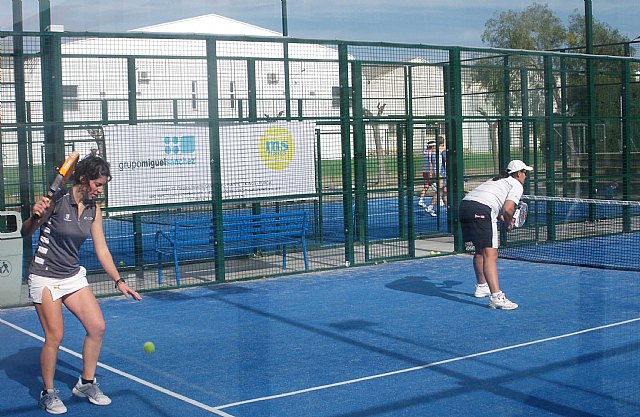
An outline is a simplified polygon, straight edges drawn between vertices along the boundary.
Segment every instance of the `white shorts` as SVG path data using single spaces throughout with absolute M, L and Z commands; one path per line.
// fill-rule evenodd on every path
M 44 288 L 48 288 L 51 293 L 53 301 L 54 301 L 64 296 L 75 292 L 89 285 L 86 276 L 86 269 L 81 266 L 77 274 L 68 278 L 56 278 L 44 277 L 34 274 L 30 274 L 28 278 L 29 296 L 29 300 L 34 303 L 41 304 L 42 302 L 42 293 Z

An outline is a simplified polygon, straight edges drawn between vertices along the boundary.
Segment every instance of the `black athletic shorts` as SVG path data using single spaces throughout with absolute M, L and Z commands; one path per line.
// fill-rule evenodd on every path
M 472 242 L 476 250 L 488 247 L 498 247 L 498 241 L 497 228 L 492 220 L 491 208 L 481 203 L 468 200 L 463 200 L 460 206 L 459 215 L 464 243 Z

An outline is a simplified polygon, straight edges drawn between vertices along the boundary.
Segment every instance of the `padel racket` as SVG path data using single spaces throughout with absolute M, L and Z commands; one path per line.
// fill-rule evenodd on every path
M 79 152 L 73 151 L 66 159 L 63 165 L 59 169 L 57 174 L 49 189 L 46 194 L 45 198 L 51 199 L 56 192 L 60 190 L 71 176 L 74 170 L 76 164 L 79 158 Z M 41 217 L 42 213 L 36 211 L 33 215 L 37 218 Z
M 528 212 L 528 207 L 527 203 L 522 202 L 518 204 L 518 205 L 514 211 L 512 222 L 513 227 L 517 228 L 522 227 L 525 223 L 527 218 Z

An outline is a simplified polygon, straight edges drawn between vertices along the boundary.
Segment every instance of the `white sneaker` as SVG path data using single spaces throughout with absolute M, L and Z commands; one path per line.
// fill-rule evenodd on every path
M 434 207 L 430 205 L 424 210 L 428 213 L 433 217 L 436 217 L 437 215 L 433 208 Z
M 418 206 L 422 207 L 426 207 L 426 206 L 423 200 L 419 200 L 418 202 Z
M 91 403 L 102 406 L 111 404 L 111 399 L 103 393 L 99 387 L 99 385 L 96 381 L 96 379 L 94 379 L 93 383 L 83 384 L 80 377 L 72 392 L 75 396 L 88 398 Z
M 488 285 L 486 284 L 481 284 L 483 285 L 476 284 L 475 287 L 474 297 L 481 298 L 486 297 L 491 295 L 491 292 Z
M 51 414 L 62 414 L 67 412 L 67 409 L 59 397 L 59 391 L 56 389 L 48 389 L 45 393 L 41 392 L 40 397 L 39 403 L 39 407 Z
M 515 303 L 506 298 L 503 292 L 494 295 L 493 294 L 489 296 L 489 307 L 495 309 L 499 309 L 510 310 L 518 308 L 518 304 Z

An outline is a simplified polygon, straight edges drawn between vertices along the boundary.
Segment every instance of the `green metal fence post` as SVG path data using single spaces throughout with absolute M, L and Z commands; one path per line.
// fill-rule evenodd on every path
M 416 235 L 415 230 L 413 206 L 415 168 L 415 164 L 413 155 L 414 143 L 414 117 L 410 115 L 406 124 L 406 148 L 404 161 L 406 159 L 406 174 L 401 168 L 403 167 L 399 164 L 398 176 L 400 184 L 399 189 L 399 194 L 405 202 L 405 205 L 399 204 L 400 215 L 404 218 L 403 213 L 407 211 L 406 221 L 402 223 L 398 226 L 403 227 L 406 223 L 407 233 L 406 237 L 408 244 L 408 257 L 416 257 L 415 246 Z M 400 143 L 399 150 L 402 150 L 402 136 L 398 140 Z M 402 184 L 403 174 L 406 178 L 406 184 Z M 402 155 L 398 155 L 399 161 Z
M 545 55 L 543 59 L 544 63 L 545 107 L 545 152 L 546 158 L 545 165 L 547 196 L 555 196 L 555 161 L 553 137 L 554 131 L 554 104 L 553 91 L 554 87 L 553 70 L 553 60 L 551 56 Z M 547 205 L 547 228 L 548 240 L 552 241 L 556 240 L 556 230 L 554 222 L 554 213 L 555 209 L 553 204 Z
M 137 279 L 144 279 L 144 255 L 143 251 L 144 247 L 143 242 L 142 217 L 143 213 L 133 213 L 134 239 L 134 253 L 135 271 Z
M 137 125 L 137 84 L 135 64 L 135 58 L 129 57 L 127 60 L 127 71 L 128 93 L 128 102 L 129 124 L 133 125 Z
M 568 155 L 569 152 L 575 152 L 575 150 L 569 150 L 567 142 L 568 140 L 569 128 L 567 124 L 567 116 L 568 108 L 567 99 L 568 95 L 567 84 L 567 74 L 566 61 L 565 57 L 560 57 L 560 81 L 561 89 L 560 93 L 561 97 L 560 112 L 562 114 L 561 125 L 561 155 L 563 179 L 562 184 L 562 192 L 564 197 L 568 196 L 568 190 L 569 186 L 568 179 L 569 172 Z
M 450 175 L 447 181 L 449 188 L 450 221 L 451 231 L 454 236 L 454 250 L 458 252 L 464 251 L 464 244 L 462 238 L 458 215 L 460 202 L 464 196 L 464 176 L 463 133 L 462 87 L 461 54 L 460 48 L 451 48 L 449 52 L 449 63 L 444 91 L 449 96 L 446 100 L 449 104 L 445 109 L 445 116 L 447 120 L 447 141 L 450 146 L 447 155 L 447 168 Z
M 413 68 L 410 66 L 405 66 L 404 70 L 405 80 L 405 90 L 404 94 L 405 100 L 406 118 L 406 148 L 404 160 L 406 159 L 406 173 L 400 160 L 402 155 L 398 155 L 399 164 L 397 172 L 398 180 L 398 187 L 399 229 L 401 238 L 406 238 L 408 243 L 408 253 L 410 257 L 415 257 L 415 233 L 413 221 L 413 179 L 415 175 L 413 156 L 414 111 L 413 104 Z M 397 147 L 402 151 L 402 143 Z M 436 209 L 439 210 L 439 204 Z
M 509 62 L 509 57 L 508 55 L 503 58 L 503 107 L 503 117 L 499 124 L 498 146 L 499 152 L 500 169 L 504 169 L 510 160 L 511 134 L 510 126 L 511 104 L 511 84 Z M 502 131 L 500 133 L 500 127 Z
M 287 120 L 291 120 L 291 100 L 290 81 L 289 48 L 289 44 L 287 40 L 283 40 L 283 51 L 284 83 L 285 107 L 285 115 Z
M 247 59 L 247 69 L 248 101 L 248 105 L 249 121 L 253 122 L 257 121 L 258 116 L 257 113 L 257 92 L 256 69 L 256 63 L 255 59 Z
M 16 104 L 15 108 L 16 116 L 18 148 L 18 163 L 21 168 L 19 177 L 20 185 L 20 205 L 22 218 L 25 219 L 29 217 L 31 213 L 30 185 L 28 171 L 30 166 L 28 163 L 28 156 L 29 152 L 26 127 L 27 121 L 26 106 L 22 104 L 26 102 L 24 58 L 24 51 L 23 36 L 17 35 L 13 39 L 14 67 L 14 82 L 15 100 Z M 23 30 L 21 1 L 14 0 L 13 5 L 13 28 L 14 32 L 21 33 Z M 3 207 L 5 202 L 4 191 L 1 196 Z M 31 255 L 31 246 L 29 241 L 28 250 L 28 254 Z M 26 240 L 23 249 L 27 249 Z
M 323 219 L 324 217 L 322 207 L 323 209 L 323 184 L 322 177 L 323 173 L 322 164 L 321 133 L 320 129 L 315 129 L 316 147 L 316 185 L 317 201 L 314 205 L 314 217 L 315 221 L 314 226 L 315 235 L 314 236 L 317 241 L 322 242 L 323 240 Z
M 208 117 L 210 160 L 211 192 L 212 218 L 214 229 L 214 240 L 215 254 L 214 258 L 215 272 L 215 280 L 219 282 L 225 281 L 225 266 L 223 232 L 222 205 L 222 194 L 220 150 L 218 78 L 216 38 L 208 38 L 206 41 L 207 73 L 208 77 L 207 87 L 208 91 Z
M 355 208 L 356 222 L 355 220 L 356 234 L 355 239 L 364 244 L 365 252 L 365 262 L 369 261 L 369 251 L 367 235 L 368 223 L 366 159 L 366 143 L 364 121 L 364 112 L 362 100 L 362 67 L 360 62 L 353 62 L 351 65 L 352 87 L 353 125 L 354 154 L 355 186 Z M 373 123 L 377 123 L 374 119 Z
M 349 266 L 354 264 L 355 259 L 354 242 L 354 232 L 352 183 L 351 138 L 350 103 L 349 68 L 348 46 L 344 43 L 340 43 L 338 47 L 339 65 L 340 110 L 341 145 L 342 149 L 342 177 L 343 199 L 344 226 L 345 242 L 345 265 Z
M 522 117 L 522 130 L 521 134 L 522 142 L 522 158 L 524 162 L 530 165 L 532 163 L 531 158 L 530 135 L 531 135 L 529 113 L 529 83 L 528 70 L 524 68 L 520 70 L 520 80 Z M 530 181 L 526 181 L 524 188 L 525 194 L 530 194 Z
M 61 33 L 48 32 L 41 34 L 42 43 L 41 47 L 42 51 L 41 69 L 42 85 L 42 105 L 45 140 L 45 169 L 47 173 L 53 173 L 56 164 L 60 164 L 65 160 L 64 143 L 62 77 L 61 52 Z
M 623 167 L 623 179 L 622 184 L 623 200 L 627 200 L 631 199 L 631 143 L 632 133 L 630 119 L 629 115 L 631 114 L 630 109 L 631 100 L 630 87 L 630 74 L 631 70 L 629 61 L 621 61 L 621 80 L 622 84 L 621 93 L 621 117 L 622 129 L 621 133 L 622 137 Z M 631 222 L 629 206 L 624 206 L 623 227 L 623 232 L 631 232 Z

